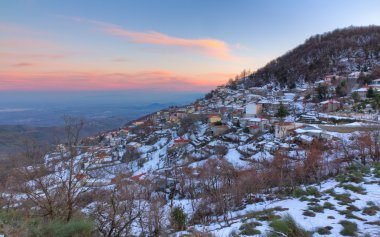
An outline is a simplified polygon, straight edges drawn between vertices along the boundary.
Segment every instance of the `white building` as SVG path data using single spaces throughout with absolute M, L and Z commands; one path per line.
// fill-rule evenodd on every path
M 262 105 L 260 104 L 252 103 L 250 103 L 245 106 L 245 111 L 246 117 L 252 117 L 256 116 L 261 113 L 262 109 Z

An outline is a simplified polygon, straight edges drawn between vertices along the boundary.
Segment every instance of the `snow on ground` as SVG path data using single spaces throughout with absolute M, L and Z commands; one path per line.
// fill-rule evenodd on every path
M 229 237 L 233 232 L 239 233 L 239 229 L 244 223 L 248 223 L 252 221 L 258 221 L 263 225 L 255 227 L 263 234 L 267 233 L 270 229 L 268 221 L 259 221 L 254 214 L 272 208 L 277 209 L 273 213 L 280 216 L 287 214 L 291 215 L 300 226 L 309 231 L 314 231 L 313 236 L 343 236 L 339 233 L 343 228 L 339 221 L 346 220 L 356 223 L 358 227 L 358 235 L 363 237 L 366 233 L 369 236 L 380 236 L 380 226 L 372 223 L 380 220 L 380 210 L 374 215 L 370 215 L 363 213 L 364 208 L 368 208 L 371 202 L 375 205 L 380 206 L 380 178 L 373 175 L 368 175 L 361 183 L 354 183 L 350 182 L 340 183 L 335 180 L 329 180 L 323 183 L 319 186 L 314 185 L 321 193 L 321 197 L 309 195 L 298 198 L 290 198 L 281 200 L 267 201 L 255 204 L 246 205 L 244 209 L 230 213 L 230 225 L 226 225 L 223 221 L 216 222 L 205 226 L 200 224 L 194 227 L 200 231 L 210 232 L 219 237 Z M 323 207 L 326 202 L 331 203 L 333 208 L 325 208 L 320 212 L 315 211 L 315 217 L 303 215 L 305 210 L 309 210 L 315 205 L 319 205 Z M 331 234 L 321 235 L 315 232 L 318 227 L 332 226 Z M 342 187 L 342 185 L 350 185 L 362 187 L 365 193 L 358 193 Z M 337 200 L 336 195 L 347 194 L 352 199 L 352 203 L 349 202 L 345 203 Z M 355 207 L 359 209 L 352 211 L 354 218 L 346 216 L 344 212 L 351 208 L 355 209 Z
M 267 151 L 261 151 L 263 152 L 258 152 L 250 157 L 252 158 L 250 159 L 258 161 L 271 160 L 275 157 L 272 155 Z
M 229 162 L 236 168 L 245 168 L 250 167 L 251 162 L 244 161 L 239 158 L 241 158 L 241 154 L 235 149 L 229 149 L 227 154 L 225 155 L 225 159 Z

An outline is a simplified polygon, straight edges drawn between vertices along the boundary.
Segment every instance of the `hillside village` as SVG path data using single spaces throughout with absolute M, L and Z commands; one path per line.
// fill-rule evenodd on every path
M 370 131 L 380 128 L 380 119 L 377 109 L 372 101 L 375 96 L 368 98 L 369 93 L 376 93 L 380 88 L 379 79 L 374 79 L 370 84 L 360 85 L 358 81 L 359 77 L 366 77 L 365 73 L 354 72 L 346 76 L 328 75 L 323 79 L 311 85 L 305 85 L 289 90 L 280 89 L 273 85 L 268 85 L 246 89 L 232 90 L 224 86 L 220 86 L 206 99 L 201 99 L 190 105 L 183 107 L 176 107 L 156 112 L 142 120 L 133 121 L 126 127 L 94 137 L 90 137 L 83 141 L 80 158 L 85 170 L 91 167 L 96 169 L 126 166 L 133 178 L 156 173 L 176 165 L 195 165 L 203 160 L 213 156 L 223 155 L 234 165 L 243 167 L 257 161 L 271 159 L 276 151 L 283 149 L 290 149 L 297 150 L 300 144 L 305 145 L 310 145 L 316 140 L 336 140 L 344 136 L 357 131 Z M 342 83 L 352 84 L 346 96 L 338 97 L 335 92 Z M 116 176 L 116 172 L 102 179 L 103 184 L 111 184 Z M 322 96 L 318 94 L 322 87 L 326 94 Z M 90 174 L 83 174 L 87 177 L 91 178 Z M 321 96 L 320 101 L 315 97 Z
M 65 129 L 68 139 L 47 153 L 39 153 L 39 147 L 28 147 L 27 159 L 37 162 L 10 169 L 5 186 L 1 193 L 0 204 L 4 210 L 21 209 L 46 218 L 61 218 L 68 222 L 78 216 L 94 220 L 99 236 L 285 236 L 293 237 L 312 236 L 380 236 L 380 191 L 380 113 L 380 55 L 378 51 L 369 64 L 355 62 L 356 68 L 350 64 L 344 70 L 326 74 L 313 80 L 300 80 L 290 83 L 282 83 L 278 80 L 255 82 L 255 74 L 245 73 L 225 85 L 218 87 L 193 103 L 182 107 L 171 107 L 130 122 L 120 128 L 82 139 L 78 138 L 83 121 L 76 121 Z M 4 221 L 0 215 L 0 234 L 12 225 L 16 230 L 21 228 L 17 221 Z M 345 63 L 351 59 L 340 58 L 341 63 Z

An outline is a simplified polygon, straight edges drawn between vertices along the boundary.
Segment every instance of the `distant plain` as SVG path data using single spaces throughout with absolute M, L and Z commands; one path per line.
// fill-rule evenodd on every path
M 14 154 L 22 150 L 25 140 L 33 138 L 45 142 L 53 143 L 62 139 L 63 116 L 68 116 L 83 117 L 86 121 L 86 125 L 83 131 L 82 136 L 92 135 L 103 131 L 107 131 L 121 127 L 130 121 L 159 110 L 172 106 L 178 106 L 190 103 L 196 99 L 202 97 L 202 93 L 182 92 L 129 91 L 97 91 L 75 92 L 26 92 L 19 91 L 15 92 L 0 92 L 0 159 L 10 154 Z

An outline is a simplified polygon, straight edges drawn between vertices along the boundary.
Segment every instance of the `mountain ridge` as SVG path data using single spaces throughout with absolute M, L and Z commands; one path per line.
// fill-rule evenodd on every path
M 279 57 L 271 61 L 255 72 L 238 80 L 233 80 L 226 85 L 231 88 L 248 88 L 256 86 L 261 86 L 267 83 L 275 83 L 293 88 L 296 83 L 309 82 L 314 82 L 321 79 L 328 74 L 344 74 L 354 70 L 361 71 L 367 71 L 380 65 L 380 26 L 371 26 L 349 27 L 335 30 L 321 34 L 314 35 L 309 38 L 303 43 Z

